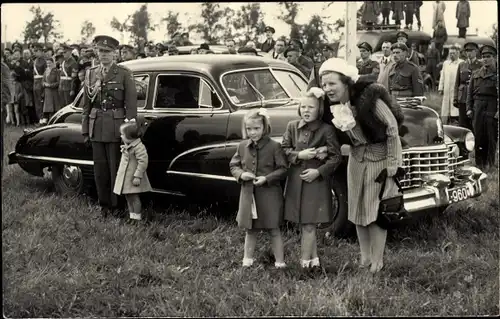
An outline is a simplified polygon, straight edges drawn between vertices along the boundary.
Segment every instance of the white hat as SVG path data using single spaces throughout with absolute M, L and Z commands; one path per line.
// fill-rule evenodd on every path
M 319 70 L 320 77 L 324 72 L 331 71 L 339 73 L 351 78 L 354 83 L 359 79 L 359 73 L 357 67 L 349 65 L 346 60 L 338 58 L 330 58 L 324 62 L 321 66 Z

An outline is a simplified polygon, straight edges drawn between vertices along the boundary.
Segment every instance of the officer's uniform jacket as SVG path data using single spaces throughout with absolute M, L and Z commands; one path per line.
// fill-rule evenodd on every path
M 423 96 L 424 94 L 423 79 L 419 69 L 416 65 L 406 60 L 394 64 L 389 72 L 389 89 L 391 93 L 396 92 L 406 92 L 405 96 Z
M 358 66 L 359 74 L 360 75 L 365 75 L 365 79 L 369 74 L 369 78 L 372 78 L 372 80 L 376 81 L 380 72 L 380 66 L 378 62 L 370 59 L 369 58 L 366 62 L 361 60 Z
M 136 118 L 137 114 L 137 96 L 135 84 L 130 70 L 126 67 L 117 65 L 113 63 L 104 78 L 102 74 L 103 69 L 102 65 L 89 68 L 86 73 L 85 79 L 83 99 L 82 126 L 82 134 L 89 136 L 91 141 L 108 143 L 121 141 L 119 128 L 126 118 L 131 119 Z
M 272 50 L 274 47 L 276 43 L 277 42 L 273 39 L 272 38 L 270 43 L 268 39 L 266 39 L 266 40 L 261 46 L 261 51 L 266 53 Z
M 59 91 L 70 91 L 74 88 L 75 84 L 74 83 L 77 77 L 78 73 L 78 65 L 74 58 L 70 57 L 69 59 L 63 61 L 61 65 L 61 74 L 59 86 Z
M 473 72 L 481 68 L 483 64 L 477 59 L 473 60 L 475 61 L 466 60 L 461 63 L 458 67 L 456 80 L 455 87 L 455 92 L 454 101 L 465 104 L 467 97 L 467 87 L 470 81 L 471 76 Z
M 498 100 L 497 85 L 497 69 L 487 69 L 484 65 L 481 68 L 473 72 L 468 86 L 466 104 L 466 108 L 473 111 L 481 106 L 481 110 L 485 113 L 485 115 L 493 117 L 498 110 L 498 105 L 497 98 Z
M 34 86 L 34 90 L 42 90 L 43 92 L 43 75 L 47 66 L 44 58 L 37 58 L 34 60 L 33 67 L 33 74 Z

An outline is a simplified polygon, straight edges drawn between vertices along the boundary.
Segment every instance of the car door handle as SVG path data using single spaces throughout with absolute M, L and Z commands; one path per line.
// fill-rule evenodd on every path
M 150 120 L 154 120 L 158 118 L 158 116 L 152 115 L 146 115 L 148 116 L 144 116 L 144 118 Z

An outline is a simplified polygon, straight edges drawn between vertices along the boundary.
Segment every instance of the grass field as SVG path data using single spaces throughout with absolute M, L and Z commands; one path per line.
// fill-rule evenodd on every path
M 355 240 L 321 239 L 318 252 L 326 270 L 321 274 L 312 275 L 299 270 L 299 239 L 294 231 L 285 230 L 287 270 L 273 270 L 267 235 L 261 237 L 256 254 L 259 266 L 246 270 L 240 267 L 243 251 L 244 233 L 235 226 L 234 214 L 225 217 L 216 208 L 156 201 L 145 202 L 146 210 L 156 218 L 151 224 L 134 226 L 113 218 L 100 222 L 94 201 L 88 197 L 64 198 L 54 194 L 51 180 L 30 176 L 16 165 L 8 166 L 4 155 L 2 182 L 2 227 L 4 315 L 10 317 L 194 316 L 397 316 L 422 316 L 499 315 L 499 246 L 498 171 L 489 171 L 488 191 L 479 198 L 456 204 L 440 215 L 429 216 L 414 224 L 390 234 L 385 255 L 386 266 L 380 274 L 372 276 L 356 267 L 359 248 Z M 12 150 L 22 130 L 18 128 L 5 128 L 3 139 L 5 152 Z

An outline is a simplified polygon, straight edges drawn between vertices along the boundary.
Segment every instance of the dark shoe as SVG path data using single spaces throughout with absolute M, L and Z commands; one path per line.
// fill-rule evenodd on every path
M 110 215 L 111 211 L 108 207 L 101 206 L 100 209 L 100 213 L 102 218 L 105 219 Z

